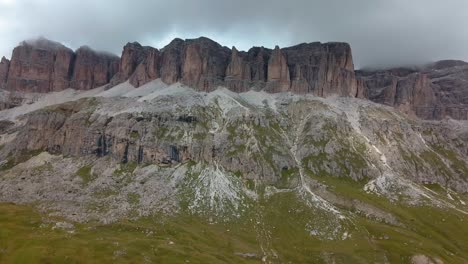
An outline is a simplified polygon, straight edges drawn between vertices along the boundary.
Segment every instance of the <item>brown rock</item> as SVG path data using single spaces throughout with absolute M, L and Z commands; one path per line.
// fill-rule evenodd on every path
M 185 41 L 185 46 L 182 67 L 182 83 L 192 87 L 200 91 L 212 91 L 218 86 L 223 84 L 224 79 L 231 52 L 228 48 L 224 47 L 213 41 L 204 37 L 196 39 L 188 40 Z
M 373 101 L 395 107 L 401 111 L 410 115 L 415 115 L 425 119 L 432 119 L 436 118 L 437 106 L 437 101 L 432 83 L 427 74 L 416 72 L 410 70 L 394 69 L 393 70 L 376 72 L 371 74 L 359 72 L 360 78 L 364 83 L 368 92 L 368 98 Z
M 148 47 L 145 51 L 145 57 L 143 61 L 137 66 L 134 72 L 130 78 L 130 82 L 133 86 L 138 87 L 158 78 L 159 78 L 160 55 L 158 50 L 153 48 Z
M 225 85 L 230 89 L 235 92 L 247 92 L 250 88 L 251 77 L 250 74 L 251 73 L 249 64 L 244 57 L 238 51 L 234 46 L 232 49 L 231 58 L 228 66 L 226 70 Z
M 87 90 L 108 84 L 111 79 L 117 72 L 119 68 L 119 59 L 117 56 L 105 53 L 99 53 L 85 46 L 82 46 L 76 52 L 76 57 L 74 65 L 74 69 L 72 79 L 69 85 L 73 88 L 81 90 Z
M 3 56 L 0 62 L 0 89 L 5 89 L 7 80 L 8 73 L 9 69 L 10 61 L 4 57 Z
M 60 91 L 69 87 L 68 79 L 70 72 L 73 55 L 73 51 L 60 44 L 42 38 L 34 41 L 22 42 L 19 46 L 14 49 L 8 73 L 8 78 L 6 86 L 8 90 L 17 91 L 40 92 Z
M 296 93 L 312 93 L 316 95 L 325 97 L 330 95 L 349 96 L 354 97 L 357 92 L 357 82 L 355 76 L 352 56 L 350 46 L 345 43 L 327 43 L 323 44 L 316 42 L 317 43 L 302 44 L 281 50 L 286 56 L 288 65 L 290 70 L 291 86 L 291 90 Z
M 173 41 L 161 50 L 161 61 L 160 74 L 162 81 L 168 84 L 176 83 L 181 78 L 182 56 L 183 51 L 185 42 L 181 39 L 174 39 Z
M 255 83 L 263 83 L 267 81 L 268 64 L 271 54 L 271 50 L 267 49 L 263 47 L 253 47 L 248 52 L 248 60 L 250 65 L 251 71 L 251 80 Z
M 286 59 L 281 51 L 278 46 L 276 46 L 270 58 L 268 63 L 267 86 L 267 91 L 272 92 L 284 92 L 289 91 L 290 87 L 290 77 L 289 70 Z
M 126 81 L 134 72 L 137 66 L 142 63 L 145 58 L 145 52 L 143 47 L 137 42 L 128 43 L 124 46 L 121 58 L 120 66 L 120 70 L 121 76 Z

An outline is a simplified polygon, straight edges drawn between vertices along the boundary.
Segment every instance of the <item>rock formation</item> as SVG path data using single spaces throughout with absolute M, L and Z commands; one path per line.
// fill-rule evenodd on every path
M 323 44 L 317 43 L 302 44 L 284 49 L 288 62 L 291 73 L 291 90 L 296 93 L 312 93 L 316 95 L 325 97 L 330 95 L 355 96 L 357 91 L 357 83 L 355 77 L 353 61 L 350 46 L 345 43 L 327 43 Z
M 57 91 L 65 89 L 69 87 L 69 76 L 72 65 L 73 57 L 73 52 L 61 44 L 41 38 L 35 41 L 24 41 L 17 47 L 13 51 L 8 73 L 6 88 L 12 91 L 45 92 Z
M 183 53 L 182 75 L 181 81 L 185 84 L 201 91 L 210 91 L 215 89 L 223 83 L 231 52 L 228 48 L 224 47 L 213 41 L 207 38 L 202 37 L 194 40 L 187 40 L 185 43 L 185 47 Z
M 0 89 L 5 89 L 8 73 L 9 69 L 10 61 L 8 60 L 4 57 L 3 56 L 0 62 Z
M 207 38 L 201 38 L 187 40 L 175 39 L 160 51 L 151 47 L 143 47 L 137 42 L 125 44 L 120 61 L 115 56 L 96 52 L 87 47 L 81 47 L 74 53 L 63 45 L 43 39 L 32 43 L 25 42 L 15 49 L 12 59 L 10 73 L 7 81 L 9 90 L 45 92 L 62 90 L 69 87 L 82 90 L 90 89 L 107 84 L 113 86 L 128 80 L 133 86 L 138 87 L 154 79 L 161 78 L 163 82 L 170 84 L 180 82 L 200 91 L 211 91 L 220 86 L 225 86 L 236 92 L 243 92 L 253 89 L 265 89 L 270 92 L 280 92 L 291 91 L 299 93 L 313 93 L 319 96 L 337 95 L 348 96 L 356 96 L 357 91 L 350 46 L 343 43 L 323 44 L 319 43 L 303 44 L 290 48 L 270 50 L 262 47 L 255 47 L 246 52 L 239 52 L 235 47 L 231 50 Z
M 335 96 L 355 97 L 393 106 L 406 113 L 426 119 L 441 119 L 447 116 L 457 119 L 468 119 L 468 97 L 466 89 L 468 85 L 468 63 L 460 61 L 442 61 L 419 68 L 397 68 L 385 70 L 371 70 L 355 71 L 351 49 L 347 43 L 305 43 L 281 49 L 277 47 L 273 50 L 262 47 L 254 47 L 247 51 L 239 51 L 234 47 L 230 49 L 204 37 L 194 39 L 176 39 L 160 50 L 134 42 L 125 44 L 120 60 L 117 56 L 94 51 L 87 47 L 81 47 L 75 52 L 58 43 L 44 39 L 23 42 L 14 49 L 11 61 L 3 58 L 0 63 L 0 87 L 11 91 L 43 93 L 62 90 L 69 87 L 81 90 L 87 90 L 108 84 L 111 87 L 128 80 L 135 88 L 159 78 L 167 84 L 180 82 L 199 91 L 211 91 L 222 85 L 235 92 L 246 92 L 250 90 L 264 90 L 271 93 L 282 92 L 291 92 L 299 94 L 312 94 L 322 97 Z
M 243 92 L 247 91 L 250 87 L 251 76 L 250 67 L 242 55 L 238 51 L 234 46 L 232 49 L 230 61 L 226 70 L 225 79 L 225 83 L 227 87 L 234 91 L 239 92 Z
M 468 101 L 466 100 L 468 93 L 466 89 L 468 86 L 468 63 L 457 61 L 442 61 L 420 68 L 399 68 L 376 71 L 357 71 L 359 82 L 363 83 L 362 89 L 368 94 L 367 98 L 375 102 L 393 106 L 406 113 L 417 116 L 424 119 L 441 119 L 446 117 L 450 117 L 456 119 L 468 119 Z
M 267 87 L 267 91 L 272 92 L 285 92 L 290 90 L 290 79 L 289 70 L 286 59 L 281 50 L 276 46 L 269 60 L 268 65 L 268 72 L 267 77 L 268 77 L 267 81 L 268 83 Z
M 87 47 L 83 47 L 74 52 L 61 44 L 42 38 L 31 41 L 25 41 L 13 50 L 11 61 L 3 60 L 0 69 L 2 77 L 6 73 L 5 66 L 9 64 L 6 81 L 2 79 L 6 89 L 12 91 L 45 93 L 55 91 L 60 91 L 70 87 L 77 89 L 91 89 L 109 83 L 110 79 L 118 70 L 118 57 L 112 55 L 96 52 Z
M 119 58 L 113 55 L 104 53 L 99 53 L 86 46 L 82 46 L 76 52 L 76 57 L 73 69 L 73 73 L 69 87 L 81 90 L 87 90 L 108 84 L 113 76 L 118 72 L 119 66 Z
M 135 87 L 143 85 L 152 80 L 159 78 L 160 76 L 159 65 L 160 55 L 157 49 L 150 47 L 143 47 L 137 41 L 132 43 L 127 43 L 124 47 L 120 61 L 120 71 L 115 75 L 111 81 L 112 86 L 127 80 Z

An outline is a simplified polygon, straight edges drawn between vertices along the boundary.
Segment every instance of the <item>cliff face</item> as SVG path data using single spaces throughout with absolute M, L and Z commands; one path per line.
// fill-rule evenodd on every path
M 10 68 L 5 60 L 0 67 L 0 77 L 9 70 L 8 78 L 0 80 L 10 90 L 15 91 L 42 92 L 59 91 L 70 87 L 82 90 L 86 90 L 107 84 L 113 86 L 128 80 L 133 86 L 138 87 L 158 78 L 168 84 L 180 82 L 200 91 L 211 91 L 220 86 L 225 86 L 235 92 L 243 92 L 253 89 L 258 90 L 263 89 L 272 93 L 279 92 L 312 93 L 319 96 L 337 95 L 342 96 L 356 96 L 357 88 L 350 46 L 344 43 L 331 43 L 325 44 L 317 43 L 305 44 L 283 49 L 277 47 L 273 50 L 255 47 L 246 52 L 242 52 L 222 46 L 207 38 L 182 40 L 177 38 L 161 50 L 150 47 L 145 47 L 136 42 L 125 45 L 120 60 L 114 56 L 95 52 L 87 47 L 82 47 L 74 52 L 60 44 L 43 39 L 30 43 L 24 42 L 14 50 Z
M 24 42 L 14 49 L 11 61 L 3 58 L 0 63 L 0 87 L 11 91 L 47 93 L 53 91 L 60 91 L 70 87 L 81 90 L 87 90 L 108 84 L 111 87 L 127 81 L 135 87 L 139 87 L 151 81 L 159 78 L 168 85 L 179 82 L 198 90 L 208 92 L 222 86 L 239 93 L 251 90 L 263 90 L 270 93 L 289 92 L 300 94 L 313 94 L 320 97 L 337 96 L 353 97 L 370 100 L 395 107 L 408 114 L 427 119 L 441 119 L 448 116 L 457 119 L 468 119 L 468 63 L 460 61 L 442 61 L 416 69 L 398 68 L 385 70 L 355 71 L 351 49 L 347 43 L 305 43 L 285 48 L 276 47 L 272 50 L 262 47 L 254 47 L 246 52 L 224 47 L 207 38 L 202 37 L 195 39 L 175 39 L 161 50 L 134 42 L 125 45 L 120 59 L 113 55 L 96 52 L 87 47 L 80 48 L 75 52 L 58 43 L 43 39 Z
M 87 47 L 80 47 L 76 52 L 76 57 L 73 69 L 73 73 L 69 87 L 81 90 L 87 90 L 107 84 L 117 72 L 119 68 L 119 58 L 110 54 L 98 53 Z
M 466 100 L 468 93 L 468 63 L 457 61 L 442 61 L 417 69 L 398 68 L 379 71 L 357 71 L 358 81 L 363 83 L 362 88 L 367 94 L 367 98 L 375 102 L 393 106 L 406 113 L 417 116 L 424 119 L 441 119 L 447 117 L 464 120 L 468 118 L 468 100 Z
M 6 89 L 11 91 L 34 92 L 45 93 L 55 91 L 60 91 L 70 87 L 77 89 L 90 89 L 107 84 L 112 76 L 119 70 L 118 57 L 110 55 L 98 53 L 88 48 L 83 47 L 74 52 L 61 44 L 44 39 L 40 39 L 33 41 L 23 42 L 13 50 L 11 61 L 3 60 L 0 66 L 0 81 Z
M 124 47 L 120 61 L 120 69 L 111 81 L 111 85 L 113 85 L 124 82 L 128 80 L 133 86 L 138 87 L 145 84 L 150 81 L 159 78 L 160 76 L 159 66 L 160 54 L 157 49 L 150 47 L 144 47 L 136 42 L 131 43 L 127 43 Z
M 61 44 L 42 39 L 32 42 L 24 42 L 13 50 L 11 61 L 9 66 L 8 75 L 6 82 L 6 88 L 12 91 L 45 92 L 57 91 L 65 89 L 69 87 L 69 76 L 72 65 L 73 57 L 73 52 Z
M 8 60 L 4 57 L 2 57 L 2 59 L 0 61 L 0 89 L 5 89 L 9 69 L 10 61 Z
M 328 43 L 324 44 L 318 43 L 312 43 L 308 44 L 302 44 L 285 49 L 285 53 L 288 59 L 288 63 L 291 73 L 291 90 L 296 93 L 312 93 L 318 96 L 327 96 L 335 94 L 345 96 L 355 96 L 357 91 L 357 85 L 355 77 L 353 61 L 350 46 L 345 43 Z
M 162 78 L 163 82 L 170 84 L 180 82 L 192 87 L 199 91 L 211 91 L 220 86 L 225 86 L 235 92 L 243 92 L 253 89 L 264 89 L 269 92 L 278 92 L 313 93 L 319 96 L 339 95 L 356 97 L 357 88 L 350 46 L 344 43 L 333 43 L 323 44 L 319 43 L 303 44 L 294 47 L 282 49 L 277 47 L 273 50 L 255 47 L 246 52 L 239 52 L 235 47 L 228 49 L 209 39 L 202 37 L 197 39 L 182 40 L 177 38 L 160 51 L 149 47 L 143 47 L 136 43 L 128 44 L 124 48 L 121 61 L 121 69 L 118 75 L 119 80 L 112 84 L 121 82 L 130 78 L 130 83 L 136 87 L 156 78 Z M 144 79 L 142 82 L 131 80 L 136 74 Z M 149 74 L 152 70 L 154 74 Z

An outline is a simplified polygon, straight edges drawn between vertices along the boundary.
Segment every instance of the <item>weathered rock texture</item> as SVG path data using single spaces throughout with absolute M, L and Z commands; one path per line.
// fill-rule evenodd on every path
M 78 89 L 91 89 L 108 83 L 110 79 L 118 70 L 118 57 L 111 55 L 98 53 L 88 48 L 84 47 L 78 49 L 75 53 L 70 49 L 58 43 L 41 38 L 33 41 L 25 41 L 13 50 L 11 62 L 3 59 L 0 68 L 0 85 L 3 83 L 6 89 L 11 91 L 32 92 L 39 92 L 43 93 L 55 91 L 60 91 L 70 87 Z M 6 73 L 7 72 L 6 80 L 3 78 Z
M 43 92 L 59 91 L 69 87 L 69 78 L 73 60 L 73 51 L 58 43 L 49 41 L 45 39 L 28 42 L 23 42 L 17 47 L 13 51 L 8 73 L 6 84 L 6 89 L 14 91 Z
M 284 92 L 289 91 L 290 87 L 290 79 L 289 70 L 286 59 L 282 51 L 276 46 L 270 58 L 268 65 L 268 75 L 267 73 L 268 81 L 268 85 L 267 89 L 271 92 Z
M 441 61 L 421 68 L 410 69 L 408 68 L 399 68 L 377 71 L 357 71 L 359 82 L 363 83 L 361 88 L 367 95 L 370 100 L 380 103 L 396 107 L 406 113 L 418 116 L 424 119 L 441 119 L 446 117 L 450 117 L 456 119 L 468 119 L 468 63 L 457 61 Z
M 104 53 L 99 53 L 94 51 L 88 47 L 84 46 L 79 48 L 76 52 L 76 57 L 74 65 L 72 78 L 70 83 L 70 87 L 81 90 L 87 90 L 108 84 L 113 76 L 116 74 L 119 68 L 119 58 L 116 56 Z
M 357 90 L 357 84 L 355 76 L 352 55 L 350 46 L 345 43 L 328 43 L 324 44 L 318 43 L 312 43 L 308 44 L 302 44 L 292 47 L 284 49 L 290 71 L 291 85 L 291 91 L 298 93 L 312 93 L 318 96 L 340 95 L 345 96 L 356 96 Z
M 120 61 L 120 71 L 115 75 L 111 81 L 111 86 L 128 80 L 133 86 L 138 87 L 145 84 L 150 81 L 159 78 L 160 76 L 159 66 L 160 54 L 157 49 L 150 47 L 142 46 L 138 42 L 127 43 L 124 47 Z
M 264 89 L 269 92 L 280 92 L 313 93 L 319 96 L 339 95 L 356 97 L 358 93 L 350 47 L 344 43 L 310 43 L 282 49 L 278 47 L 272 50 L 261 47 L 255 47 L 246 52 L 239 52 L 236 48 L 230 49 L 202 36 L 201 38 L 184 40 L 176 39 L 161 50 L 142 46 L 138 43 L 129 43 L 124 47 L 120 61 L 114 56 L 95 52 L 87 47 L 82 47 L 74 53 L 60 44 L 43 39 L 33 42 L 23 42 L 13 53 L 10 72 L 6 81 L 8 90 L 45 92 L 62 90 L 69 87 L 85 90 L 108 84 L 112 86 L 128 80 L 133 86 L 138 87 L 160 77 L 163 82 L 170 84 L 180 82 L 200 91 L 211 91 L 220 86 L 225 86 L 235 92 L 244 92 L 252 89 L 259 90 Z
M 213 91 L 219 86 L 224 86 L 235 92 L 245 92 L 251 90 L 264 90 L 271 93 L 289 92 L 327 97 L 333 95 L 366 99 L 395 107 L 405 113 L 425 119 L 441 119 L 448 116 L 455 119 L 468 119 L 468 63 L 460 61 L 442 61 L 419 68 L 398 68 L 386 70 L 355 71 L 351 49 L 347 43 L 305 43 L 285 48 L 277 47 L 273 50 L 262 47 L 254 47 L 246 52 L 224 47 L 205 37 L 194 39 L 175 39 L 161 50 L 141 45 L 136 42 L 125 45 L 120 59 L 113 55 L 96 52 L 87 47 L 82 47 L 75 52 L 58 43 L 43 39 L 24 42 L 14 49 L 11 62 L 4 58 L 0 61 L 0 87 L 11 91 L 42 92 L 60 91 L 69 87 L 82 90 L 86 90 L 105 85 L 114 86 L 127 80 L 136 88 L 158 78 L 168 84 L 180 82 L 199 91 Z
M 6 85 L 7 78 L 9 69 L 10 61 L 5 58 L 3 56 L 0 62 L 0 89 L 4 89 Z

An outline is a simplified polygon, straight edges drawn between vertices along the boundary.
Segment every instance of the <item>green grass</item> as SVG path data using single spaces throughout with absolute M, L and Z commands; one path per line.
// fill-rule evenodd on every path
M 90 166 L 83 166 L 76 171 L 76 175 L 80 177 L 81 178 L 84 185 L 86 185 L 92 181 L 96 178 L 96 175 L 94 175 L 91 173 L 92 167 Z
M 139 132 L 137 131 L 131 131 L 130 134 L 130 138 L 135 139 L 141 138 L 140 137 Z
M 10 153 L 7 158 L 7 162 L 0 166 L 0 171 L 4 171 L 8 170 L 12 168 L 18 164 L 26 161 L 35 156 L 39 155 L 44 150 L 40 149 L 38 150 L 34 150 L 24 151 L 20 153 L 18 153 L 14 155 Z
M 135 221 L 124 221 L 110 225 L 90 224 L 77 224 L 74 235 L 62 230 L 54 230 L 49 226 L 41 227 L 42 221 L 41 215 L 31 208 L 7 204 L 0 204 L 0 263 L 146 263 L 184 263 L 188 260 L 192 263 L 259 263 L 259 260 L 248 260 L 235 255 L 236 252 L 261 252 L 252 233 L 246 232 L 246 226 L 240 225 L 208 224 L 200 219 L 188 216 L 182 216 L 177 218 L 151 217 Z
M 120 163 L 120 168 L 114 171 L 113 173 L 114 175 L 119 176 L 126 174 L 132 174 L 138 165 L 136 162 L 127 162 L 129 163 L 121 164 Z
M 52 225 L 44 226 L 42 221 L 43 216 L 30 207 L 7 204 L 0 204 L 0 263 L 142 263 L 146 261 L 152 263 L 238 263 L 261 263 L 261 259 L 246 259 L 238 256 L 234 253 L 254 253 L 261 257 L 262 253 L 261 247 L 267 250 L 273 249 L 278 256 L 268 258 L 274 263 L 325 263 L 324 259 L 331 258 L 337 263 L 383 263 L 385 258 L 391 263 L 410 263 L 411 255 L 420 254 L 441 258 L 445 263 L 465 263 L 468 258 L 468 228 L 466 224 L 468 216 L 445 210 L 429 207 L 410 207 L 390 203 L 387 199 L 362 192 L 359 183 L 330 177 L 321 179 L 331 186 L 336 194 L 363 201 L 388 211 L 397 217 L 402 225 L 391 225 L 369 219 L 360 214 L 352 215 L 349 220 L 339 221 L 330 214 L 307 206 L 293 193 L 282 193 L 266 198 L 261 197 L 244 217 L 233 221 L 217 223 L 210 222 L 204 218 L 182 213 L 171 216 L 158 215 L 133 221 L 127 220 L 108 225 L 91 223 L 85 224 L 77 224 L 74 234 L 61 230 L 52 230 Z M 314 236 L 309 233 L 311 229 L 333 235 L 335 227 L 340 231 L 334 235 L 340 237 L 345 229 L 351 234 L 351 238 L 344 240 L 339 239 L 329 240 Z M 129 195 L 129 201 L 136 201 L 140 197 Z

